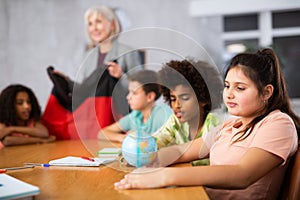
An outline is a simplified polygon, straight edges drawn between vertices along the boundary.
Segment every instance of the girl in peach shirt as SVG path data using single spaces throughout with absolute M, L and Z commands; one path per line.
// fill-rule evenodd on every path
M 201 158 L 210 157 L 210 166 L 185 167 L 177 168 L 140 168 L 127 175 L 119 182 L 114 184 L 117 189 L 144 188 L 155 188 L 175 185 L 182 186 L 201 185 L 205 187 L 210 199 L 276 199 L 278 194 L 289 158 L 297 151 L 300 123 L 298 116 L 292 111 L 285 83 L 277 57 L 272 49 L 264 49 L 253 53 L 243 53 L 235 56 L 231 61 L 225 73 L 223 100 L 230 114 L 238 117 L 229 120 L 215 130 L 192 142 L 161 149 L 158 153 L 156 165 L 165 166 L 175 163 L 185 162 Z

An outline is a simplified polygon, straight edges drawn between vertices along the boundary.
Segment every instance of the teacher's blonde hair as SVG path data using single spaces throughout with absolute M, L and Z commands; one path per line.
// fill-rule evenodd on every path
M 118 18 L 114 11 L 110 8 L 106 6 L 94 6 L 96 7 L 89 8 L 85 13 L 85 24 L 87 28 L 88 26 L 88 20 L 91 15 L 92 15 L 96 16 L 101 15 L 107 20 L 111 23 L 113 23 L 115 27 L 114 26 L 114 30 L 111 33 L 111 39 L 112 39 L 116 38 L 121 31 L 121 26 Z M 89 35 L 90 43 L 90 47 L 96 46 L 95 45 L 93 41 Z

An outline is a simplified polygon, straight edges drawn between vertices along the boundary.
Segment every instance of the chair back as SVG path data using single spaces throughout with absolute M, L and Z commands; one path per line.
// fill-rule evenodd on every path
M 283 181 L 279 199 L 282 200 L 300 200 L 300 148 L 298 148 L 297 152 L 294 154 L 289 163 L 286 172 L 285 176 Z

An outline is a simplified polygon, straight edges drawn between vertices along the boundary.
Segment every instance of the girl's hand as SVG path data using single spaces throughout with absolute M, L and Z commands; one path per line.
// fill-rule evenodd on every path
M 46 138 L 34 137 L 28 136 L 30 137 L 23 137 L 19 135 L 20 136 L 6 136 L 2 142 L 5 146 L 21 145 L 28 144 L 43 143 L 47 143 L 55 141 L 55 136 L 50 135 L 50 136 Z
M 123 73 L 121 66 L 119 65 L 115 62 L 108 62 L 106 63 L 109 74 L 113 77 L 118 79 L 122 77 Z
M 56 137 L 52 135 L 48 135 L 50 136 L 46 138 L 41 138 L 41 142 L 44 143 L 54 142 L 56 139 Z
M 163 187 L 167 186 L 166 182 L 167 170 L 166 168 L 149 168 L 143 167 L 137 169 L 126 175 L 123 179 L 118 182 L 114 183 L 115 188 L 119 190 L 127 189 L 140 188 L 156 188 Z
M 11 129 L 10 128 L 5 126 L 6 125 L 1 124 L 0 127 L 0 140 L 4 139 L 3 138 L 11 133 Z

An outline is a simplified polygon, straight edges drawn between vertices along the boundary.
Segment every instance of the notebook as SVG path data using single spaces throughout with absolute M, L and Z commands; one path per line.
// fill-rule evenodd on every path
M 6 174 L 0 174 L 0 199 L 21 199 L 19 198 L 26 199 L 33 199 L 33 195 L 34 196 L 40 193 L 40 191 L 39 187 L 29 184 L 13 177 Z
M 121 148 L 104 148 L 102 149 L 97 152 L 98 156 L 98 157 L 102 158 L 100 157 L 115 157 L 115 158 L 119 156 L 121 153 Z
M 117 159 L 113 157 L 97 158 L 78 157 L 72 156 L 68 156 L 66 157 L 65 157 L 53 160 L 52 160 L 48 163 L 53 166 L 98 166 L 112 162 Z

